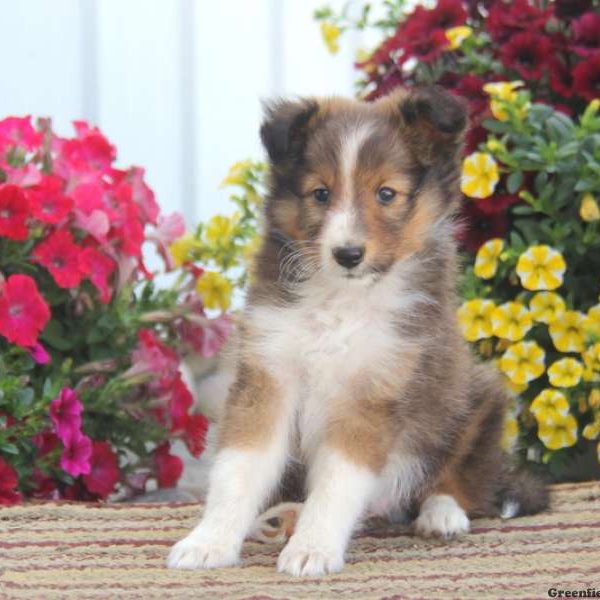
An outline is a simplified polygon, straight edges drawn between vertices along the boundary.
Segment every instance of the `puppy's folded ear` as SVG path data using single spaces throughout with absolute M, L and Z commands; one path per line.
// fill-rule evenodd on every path
M 439 158 L 452 158 L 456 156 L 462 145 L 463 135 L 467 125 L 467 110 L 464 101 L 449 93 L 442 88 L 437 86 L 422 88 L 417 88 L 402 96 L 399 100 L 399 110 L 402 130 L 417 159 L 424 164 L 432 164 Z
M 307 99 L 297 101 L 279 100 L 264 103 L 264 119 L 260 131 L 261 140 L 272 162 L 276 164 L 292 157 L 299 156 L 303 150 L 311 121 L 318 111 L 319 106 L 316 100 Z

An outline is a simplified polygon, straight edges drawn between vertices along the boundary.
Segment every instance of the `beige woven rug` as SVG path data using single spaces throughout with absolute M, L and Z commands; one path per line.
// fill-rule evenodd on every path
M 460 540 L 449 542 L 420 540 L 397 527 L 363 533 L 350 544 L 345 572 L 320 579 L 294 579 L 274 571 L 279 546 L 246 543 L 241 568 L 189 572 L 164 569 L 164 559 L 171 544 L 182 536 L 197 519 L 198 508 L 188 505 L 123 505 L 41 504 L 0 509 L 0 598 L 50 599 L 55 598 L 147 598 L 224 598 L 228 599 L 351 598 L 355 600 L 391 598 L 548 598 L 548 589 L 577 590 L 596 588 L 600 594 L 600 482 L 554 487 L 552 512 L 505 522 L 498 520 L 480 520 L 473 522 L 473 533 Z

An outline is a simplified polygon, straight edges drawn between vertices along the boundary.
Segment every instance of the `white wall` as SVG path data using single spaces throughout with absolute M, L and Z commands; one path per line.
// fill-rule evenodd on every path
M 353 94 L 355 73 L 351 65 L 361 38 L 355 33 L 343 39 L 341 52 L 334 58 L 327 53 L 311 14 L 324 0 L 0 0 L 2 23 L 0 54 L 3 58 L 2 86 L 0 90 L 0 116 L 29 114 L 52 117 L 59 132 L 67 135 L 71 119 L 86 119 L 98 125 L 118 148 L 120 165 L 138 164 L 147 168 L 147 176 L 164 211 L 181 210 L 190 226 L 214 213 L 228 210 L 226 191 L 217 189 L 230 164 L 244 158 L 262 156 L 257 133 L 260 120 L 260 98 L 278 95 L 327 94 Z M 341 6 L 342 0 L 330 1 L 330 5 Z

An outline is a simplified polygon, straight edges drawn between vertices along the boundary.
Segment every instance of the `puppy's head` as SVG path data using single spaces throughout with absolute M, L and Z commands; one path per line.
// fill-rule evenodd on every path
M 304 99 L 296 101 L 277 101 L 267 105 L 261 136 L 271 162 L 271 188 L 267 206 L 267 219 L 271 234 L 276 235 L 305 263 L 334 277 L 371 281 L 422 248 L 428 238 L 435 234 L 435 224 L 454 211 L 458 197 L 458 156 L 466 123 L 466 110 L 460 101 L 437 87 L 411 91 L 398 91 L 374 103 L 337 99 Z M 302 273 L 310 273 L 308 266 Z

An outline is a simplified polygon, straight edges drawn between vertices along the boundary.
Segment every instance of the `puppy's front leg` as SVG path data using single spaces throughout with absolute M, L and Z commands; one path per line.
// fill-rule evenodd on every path
M 250 366 L 242 365 L 225 407 L 224 415 L 219 425 L 218 452 L 209 478 L 209 490 L 204 514 L 199 524 L 191 533 L 172 548 L 167 562 L 170 568 L 210 568 L 231 566 L 238 562 L 242 543 L 260 509 L 281 476 L 288 447 L 289 421 L 288 417 L 289 405 L 285 400 L 283 389 L 267 372 L 254 364 Z
M 331 446 L 324 446 L 319 451 L 310 471 L 309 478 L 309 494 L 297 524 L 295 532 L 280 555 L 278 561 L 278 570 L 293 575 L 319 576 L 327 573 L 340 571 L 343 567 L 345 550 L 354 528 L 365 509 L 375 487 L 376 475 L 369 467 L 357 464 L 343 452 Z

